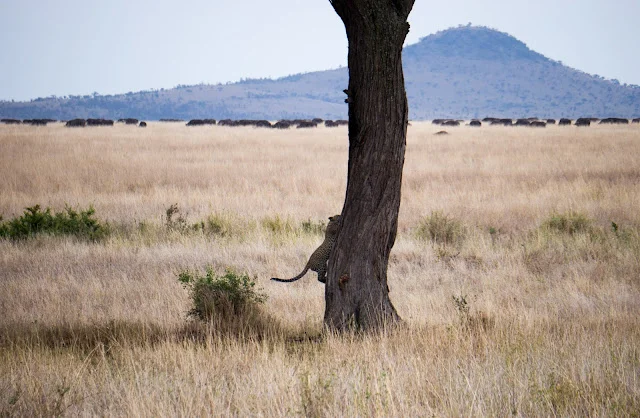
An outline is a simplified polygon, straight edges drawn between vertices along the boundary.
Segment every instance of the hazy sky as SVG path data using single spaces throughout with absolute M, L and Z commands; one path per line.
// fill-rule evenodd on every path
M 278 77 L 296 73 L 333 68 L 346 64 L 347 42 L 343 25 L 327 0 L 216 0 L 148 1 L 126 0 L 0 0 L 0 99 L 24 100 L 52 95 L 89 94 L 95 91 L 105 95 L 154 88 L 170 88 L 180 84 L 215 83 L 233 81 L 249 77 Z M 411 30 L 406 43 L 415 43 L 421 38 L 442 29 L 468 23 L 487 26 L 509 33 L 544 55 L 586 72 L 617 79 L 622 83 L 640 84 L 640 0 L 540 0 L 536 2 L 513 0 L 450 0 L 443 2 L 417 0 L 409 18 Z

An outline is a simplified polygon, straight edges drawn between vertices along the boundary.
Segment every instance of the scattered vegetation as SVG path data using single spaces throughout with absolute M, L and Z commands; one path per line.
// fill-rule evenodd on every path
M 302 232 L 309 234 L 324 234 L 327 224 L 323 221 L 314 221 L 310 219 L 302 222 Z
M 582 213 L 571 211 L 566 213 L 560 214 L 554 213 L 543 223 L 543 227 L 556 232 L 572 235 L 579 233 L 585 233 L 590 231 L 592 226 L 592 220 Z
M 212 267 L 207 266 L 204 275 L 197 272 L 187 270 L 178 274 L 178 281 L 189 291 L 192 307 L 187 315 L 211 325 L 212 331 L 239 336 L 247 333 L 254 334 L 262 334 L 274 325 L 273 319 L 268 316 L 261 307 L 267 299 L 266 294 L 260 289 L 256 289 L 255 278 L 251 278 L 246 274 L 240 274 L 228 268 L 223 275 L 216 274 Z
M 417 230 L 417 236 L 422 239 L 429 240 L 437 244 L 448 246 L 460 246 L 464 240 L 466 233 L 466 229 L 460 221 L 447 215 L 440 211 L 433 211 L 419 223 Z
M 285 235 L 295 233 L 297 228 L 296 228 L 294 223 L 290 219 L 286 218 L 281 218 L 278 214 L 274 217 L 264 217 L 261 222 L 264 229 L 275 235 Z
M 183 215 L 179 208 L 177 203 L 171 205 L 166 209 L 165 226 L 168 231 L 175 231 L 180 233 L 184 233 L 188 231 L 194 227 L 187 224 L 186 215 Z
M 483 312 L 472 312 L 470 302 L 470 298 L 466 295 L 461 295 L 457 296 L 453 295 L 452 299 L 458 318 L 458 323 L 462 330 L 467 331 L 475 332 L 479 331 L 484 332 L 495 327 L 495 318 L 488 315 Z
M 524 264 L 532 273 L 545 277 L 556 277 L 563 270 L 562 266 L 568 263 L 583 263 L 591 261 L 615 265 L 618 272 L 626 271 L 625 275 L 636 276 L 640 271 L 640 263 L 630 264 L 626 260 L 637 258 L 640 254 L 639 227 L 623 227 L 612 221 L 610 228 L 600 226 L 587 216 L 579 212 L 572 211 L 562 214 L 554 213 L 541 223 L 540 227 L 529 232 L 522 243 Z
M 203 220 L 192 223 L 188 221 L 187 217 L 176 203 L 169 206 L 165 212 L 165 227 L 167 231 L 186 235 L 196 232 L 200 232 L 210 236 L 221 238 L 244 238 L 249 231 L 255 230 L 257 224 L 253 221 L 244 221 L 226 213 L 213 213 Z M 314 235 L 323 235 L 327 224 L 323 221 L 305 220 L 298 226 L 292 219 L 276 215 L 263 217 L 260 221 L 260 226 L 272 236 L 284 236 L 305 234 Z
M 94 217 L 95 209 L 91 206 L 85 210 L 77 211 L 68 206 L 63 211 L 55 213 L 48 207 L 43 211 L 39 205 L 26 208 L 22 216 L 5 222 L 0 216 L 0 237 L 16 240 L 29 238 L 39 234 L 58 235 L 68 235 L 95 241 L 105 238 L 110 232 L 109 225 L 101 222 Z
M 228 237 L 234 235 L 234 227 L 231 221 L 228 217 L 218 214 L 211 214 L 206 220 L 201 223 L 201 227 L 203 231 L 207 234 L 219 237 Z
M 459 319 L 461 323 L 466 323 L 469 321 L 470 313 L 470 306 L 466 295 L 462 295 L 458 296 L 453 295 L 452 300 L 456 309 Z
M 290 285 L 272 284 L 268 279 L 277 273 L 296 272 L 320 238 L 322 216 L 316 224 L 308 215 L 337 207 L 343 198 L 346 147 L 342 135 L 324 137 L 314 145 L 324 164 L 301 164 L 310 152 L 296 132 L 278 133 L 237 129 L 213 141 L 211 133 L 189 132 L 189 141 L 180 136 L 184 128 L 175 124 L 145 132 L 114 127 L 129 140 L 64 131 L 55 126 L 34 133 L 11 128 L 10 134 L 0 133 L 0 142 L 9 144 L 0 155 L 0 210 L 18 217 L 30 202 L 75 202 L 93 192 L 100 203 L 97 219 L 109 219 L 110 235 L 97 246 L 78 239 L 0 239 L 0 416 L 47 416 L 120 415 L 271 416 L 637 416 L 640 409 L 640 252 L 636 155 L 640 150 L 639 129 L 601 127 L 579 132 L 550 127 L 542 134 L 487 127 L 481 134 L 469 131 L 452 141 L 430 142 L 436 127 L 416 122 L 410 128 L 403 197 L 398 235 L 389 266 L 389 286 L 395 307 L 407 326 L 374 335 L 322 335 L 323 289 L 312 277 Z M 256 319 L 232 314 L 229 322 L 185 316 L 195 305 L 191 293 L 181 288 L 177 274 L 190 266 L 234 266 L 270 297 L 256 306 Z M 460 246 L 436 243 L 426 229 L 420 242 L 415 233 L 428 212 L 424 207 L 436 207 L 462 224 L 465 234 Z M 547 221 L 572 206 L 591 226 L 564 228 Z M 279 213 L 282 224 L 289 218 L 290 235 L 265 227 L 262 221 Z M 171 225 L 182 216 L 188 227 L 166 227 L 166 207 L 178 201 Z M 299 201 L 299 207 L 277 207 L 280 201 Z M 95 172 L 87 192 L 86 172 Z M 215 201 L 215 212 L 201 212 Z M 202 267 L 190 277 L 205 277 Z M 22 155 L 29 155 L 32 163 L 24 165 Z M 211 155 L 225 161 L 211 164 Z

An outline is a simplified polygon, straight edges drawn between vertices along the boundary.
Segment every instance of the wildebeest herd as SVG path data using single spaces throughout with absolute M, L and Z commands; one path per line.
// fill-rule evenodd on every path
M 524 118 L 515 120 L 506 118 L 501 118 L 487 117 L 481 120 L 476 119 L 472 119 L 467 126 L 481 127 L 483 122 L 490 125 L 507 126 L 545 127 L 548 125 L 555 125 L 556 119 L 547 119 L 541 120 L 537 118 Z M 611 117 L 602 119 L 589 117 L 579 118 L 574 121 L 566 118 L 561 118 L 557 124 L 560 126 L 567 126 L 571 125 L 580 126 L 589 126 L 593 123 L 606 124 L 629 124 L 629 119 Z M 459 126 L 464 120 L 446 119 L 433 119 L 432 124 L 444 126 Z M 640 123 L 640 118 L 634 118 L 630 123 Z
M 114 126 L 114 121 L 109 119 L 96 119 L 91 118 L 87 119 L 73 119 L 66 122 L 65 127 L 74 127 L 97 126 Z M 136 125 L 141 127 L 145 127 L 148 125 L 143 121 L 139 122 L 138 119 L 130 118 L 125 119 L 120 119 L 116 122 L 123 123 L 127 125 Z
M 228 126 L 232 127 L 241 126 L 251 126 L 261 128 L 288 129 L 292 127 L 301 128 L 313 128 L 323 124 L 327 127 L 334 127 L 348 125 L 348 121 L 344 120 L 324 120 L 320 118 L 315 118 L 311 119 L 282 119 L 272 124 L 269 120 L 249 120 L 245 119 L 239 120 L 223 119 L 218 122 L 218 126 Z
M 312 119 L 285 119 L 272 123 L 267 120 L 242 119 L 238 120 L 226 119 L 218 121 L 214 119 L 193 119 L 187 122 L 185 126 L 203 126 L 212 125 L 234 127 L 243 127 L 247 126 L 261 128 L 288 129 L 292 127 L 299 128 L 313 128 L 323 124 L 326 128 L 348 125 L 348 120 L 324 120 L 320 118 Z M 487 117 L 481 120 L 473 118 L 466 126 L 481 127 L 483 123 L 493 126 L 512 126 L 543 127 L 556 124 L 556 119 L 550 119 L 526 118 L 516 119 Z M 602 119 L 591 117 L 585 117 L 574 120 L 563 118 L 559 119 L 557 126 L 566 126 L 573 125 L 582 127 L 597 123 L 602 124 L 630 124 L 629 119 L 612 117 Z M 104 126 L 114 126 L 114 121 L 109 119 L 73 119 L 65 122 L 65 127 Z M 44 126 L 51 122 L 57 122 L 53 119 L 26 119 L 22 120 L 3 118 L 0 122 L 7 124 L 21 124 L 39 126 Z M 431 124 L 452 127 L 459 126 L 465 122 L 464 120 L 450 119 L 434 119 Z M 134 118 L 117 119 L 117 123 L 146 127 L 147 123 Z M 161 122 L 185 122 L 181 119 L 160 119 Z M 640 118 L 634 118 L 630 122 L 640 124 Z
M 26 119 L 22 120 L 14 119 L 2 118 L 4 119 L 0 119 L 0 122 L 7 124 L 21 124 L 37 126 L 43 126 L 48 125 L 46 124 L 50 122 L 54 122 L 57 120 L 51 119 Z

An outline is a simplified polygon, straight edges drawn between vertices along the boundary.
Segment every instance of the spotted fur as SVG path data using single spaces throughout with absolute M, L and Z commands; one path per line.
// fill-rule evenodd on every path
M 323 243 L 313 252 L 304 268 L 300 274 L 290 279 L 273 278 L 270 280 L 281 282 L 293 282 L 298 280 L 301 278 L 310 270 L 317 272 L 318 280 L 324 284 L 326 281 L 326 272 L 328 259 L 338 234 L 340 227 L 340 215 L 336 215 L 329 218 L 329 223 L 327 226 Z

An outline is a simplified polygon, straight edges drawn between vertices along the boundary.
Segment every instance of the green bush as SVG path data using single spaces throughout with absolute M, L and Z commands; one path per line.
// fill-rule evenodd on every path
M 452 245 L 456 246 L 462 243 L 466 234 L 465 228 L 461 222 L 454 218 L 450 217 L 439 211 L 435 211 L 423 219 L 420 223 L 417 230 L 417 236 L 422 239 L 426 239 L 442 245 Z
M 561 214 L 553 214 L 543 223 L 543 227 L 553 231 L 573 235 L 577 233 L 591 232 L 592 222 L 588 217 L 581 213 L 572 211 Z
M 26 208 L 22 216 L 8 221 L 3 221 L 0 216 L 0 237 L 16 240 L 23 239 L 34 236 L 38 234 L 61 235 L 69 235 L 91 240 L 98 240 L 106 237 L 109 233 L 109 226 L 94 218 L 95 210 L 91 205 L 87 210 L 74 211 L 71 207 L 67 206 L 63 212 L 53 213 L 49 207 L 42 211 L 40 205 L 35 206 Z
M 218 323 L 229 323 L 239 320 L 248 319 L 256 313 L 258 306 L 266 301 L 266 295 L 255 289 L 255 281 L 246 274 L 238 274 L 228 268 L 223 276 L 217 275 L 211 267 L 207 267 L 204 275 L 200 275 L 198 272 L 186 271 L 180 273 L 177 278 L 189 292 L 193 305 L 188 315 L 204 321 L 214 321 Z

